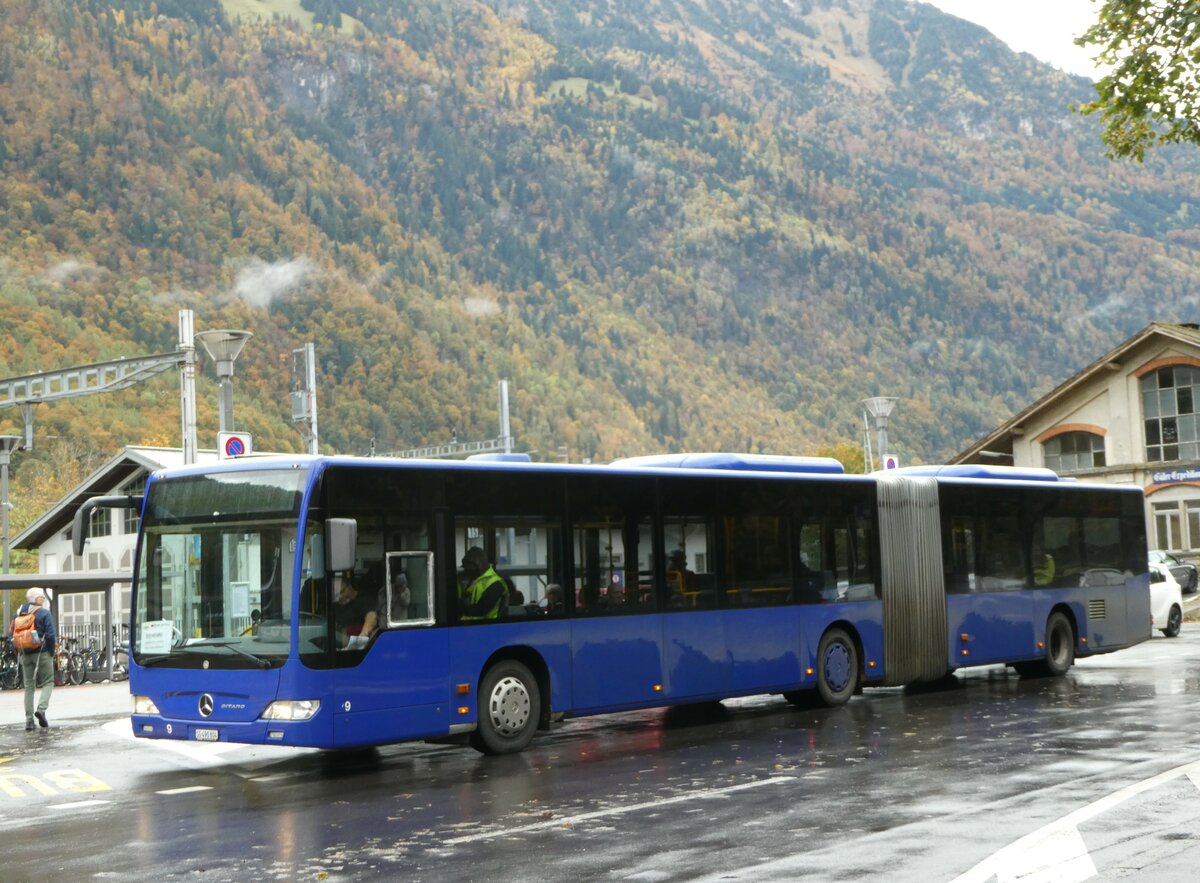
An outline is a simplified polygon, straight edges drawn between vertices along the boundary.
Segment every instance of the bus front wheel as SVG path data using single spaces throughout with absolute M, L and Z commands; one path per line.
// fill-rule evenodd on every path
M 831 707 L 843 705 L 853 696 L 858 687 L 859 669 L 857 648 L 850 636 L 841 628 L 832 628 L 824 634 L 819 644 L 817 658 L 817 690 L 823 704 Z
M 481 680 L 478 696 L 478 725 L 471 738 L 471 745 L 483 754 L 495 755 L 519 752 L 529 744 L 537 728 L 540 717 L 540 694 L 536 679 L 525 665 L 514 660 L 503 660 L 490 668 Z

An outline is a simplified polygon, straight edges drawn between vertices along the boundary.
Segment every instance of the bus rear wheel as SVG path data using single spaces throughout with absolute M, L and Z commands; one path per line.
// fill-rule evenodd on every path
M 519 752 L 529 744 L 537 728 L 541 712 L 540 693 L 536 679 L 525 665 L 514 660 L 504 660 L 489 668 L 481 681 L 478 694 L 478 725 L 471 737 L 472 747 L 485 754 L 496 755 Z
M 817 692 L 823 704 L 831 707 L 843 705 L 852 697 L 858 688 L 859 668 L 857 648 L 850 636 L 841 628 L 832 628 L 823 635 L 818 648 L 817 660 Z
M 1056 677 L 1064 675 L 1072 666 L 1075 656 L 1075 638 L 1074 631 L 1068 618 L 1060 611 L 1051 614 L 1047 621 L 1044 646 L 1044 655 L 1041 660 L 1014 664 L 1014 667 L 1022 677 L 1049 676 Z

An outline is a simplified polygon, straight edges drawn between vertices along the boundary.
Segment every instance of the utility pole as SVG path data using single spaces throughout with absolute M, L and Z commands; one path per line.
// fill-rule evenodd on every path
M 887 452 L 888 439 L 886 427 L 888 418 L 895 406 L 898 398 L 878 396 L 866 399 L 863 403 L 867 410 L 875 419 L 875 423 L 878 436 L 878 455 L 881 469 L 883 469 Z
M 301 424 L 301 431 L 308 445 L 308 452 L 314 455 L 318 454 L 319 440 L 317 414 L 317 400 L 315 346 L 310 342 L 302 348 L 293 350 L 293 373 L 298 376 L 300 372 L 297 365 L 298 359 L 302 353 L 304 361 L 302 386 L 301 381 L 297 376 L 296 387 L 292 393 L 292 421 Z M 374 448 L 374 440 L 372 440 L 372 452 Z
M 10 569 L 9 503 L 9 466 L 12 452 L 21 448 L 22 437 L 13 435 L 0 435 L 0 534 L 2 534 L 2 552 L 0 552 L 0 564 L 3 574 L 8 574 Z M 3 624 L 6 629 L 10 619 L 10 604 L 8 591 L 3 591 Z
M 179 349 L 182 356 L 180 376 L 181 408 L 181 447 L 184 465 L 190 465 L 197 461 L 197 414 L 196 409 L 194 325 L 193 312 L 183 308 L 179 313 Z

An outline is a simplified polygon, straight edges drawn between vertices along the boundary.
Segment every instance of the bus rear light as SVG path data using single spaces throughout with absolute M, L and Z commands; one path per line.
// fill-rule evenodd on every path
M 320 700 L 284 700 L 271 703 L 262 714 L 261 719 L 266 720 L 297 721 L 303 721 L 311 719 L 318 711 L 320 707 Z
M 652 690 L 657 693 L 662 692 L 662 688 L 663 689 L 661 684 L 654 684 Z
M 160 714 L 159 710 L 155 704 L 148 696 L 136 695 L 131 695 L 132 714 Z
M 468 715 L 470 710 L 468 706 L 459 706 L 458 709 L 458 715 Z
M 456 686 L 456 690 L 458 695 L 469 695 L 470 691 L 470 684 L 463 683 Z
M 961 633 L 960 636 L 960 640 L 965 643 L 969 641 L 970 637 L 968 633 Z

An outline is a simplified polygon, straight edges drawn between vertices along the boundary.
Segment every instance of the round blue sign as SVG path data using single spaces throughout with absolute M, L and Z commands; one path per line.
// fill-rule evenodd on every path
M 225 442 L 224 449 L 226 456 L 235 457 L 245 454 L 246 449 L 244 440 L 237 437 L 230 437 Z

